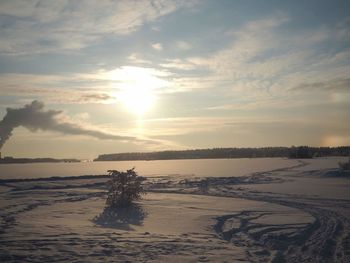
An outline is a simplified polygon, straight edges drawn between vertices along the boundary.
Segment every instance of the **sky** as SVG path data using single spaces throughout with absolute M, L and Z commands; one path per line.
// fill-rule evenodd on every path
M 0 121 L 0 131 L 3 135 L 2 155 L 21 157 L 94 158 L 99 154 L 108 153 L 224 147 L 254 147 L 299 145 L 322 146 L 350 145 L 350 1 L 302 1 L 200 0 L 196 1 L 166 0 L 72 1 L 0 0 Z

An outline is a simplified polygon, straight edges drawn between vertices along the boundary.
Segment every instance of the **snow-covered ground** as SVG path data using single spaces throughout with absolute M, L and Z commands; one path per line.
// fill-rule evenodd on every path
M 0 180 L 0 187 L 0 228 L 0 262 L 261 262 L 350 262 L 350 177 L 339 173 L 336 168 L 339 161 L 336 157 L 310 160 L 295 161 L 295 165 L 266 172 L 257 172 L 249 175 L 226 177 L 189 177 L 176 175 L 148 177 L 145 183 L 148 193 L 143 200 L 138 202 L 121 218 L 103 216 L 107 178 L 98 176 L 86 178 L 79 177 L 66 179 L 57 178 L 38 180 Z

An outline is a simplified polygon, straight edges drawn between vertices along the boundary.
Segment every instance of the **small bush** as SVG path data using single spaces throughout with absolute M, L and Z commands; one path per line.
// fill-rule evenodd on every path
M 133 201 L 140 200 L 145 193 L 142 184 L 143 178 L 137 175 L 133 167 L 125 172 L 121 172 L 116 170 L 107 170 L 111 178 L 108 182 L 109 186 L 108 197 L 107 195 L 106 206 L 110 208 L 126 207 L 131 205 Z

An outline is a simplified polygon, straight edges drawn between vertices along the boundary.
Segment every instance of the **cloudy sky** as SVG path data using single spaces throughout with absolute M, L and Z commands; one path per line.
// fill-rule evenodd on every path
M 239 147 L 303 145 L 322 146 L 350 145 L 350 1 L 272 1 L 230 0 L 172 1 L 168 0 L 70 1 L 2 0 L 0 6 L 0 121 L 6 114 L 9 107 L 11 114 L 31 110 L 31 116 L 13 124 L 12 135 L 2 148 L 3 155 L 94 158 L 101 153 L 218 147 Z M 45 116 L 46 123 L 39 123 L 41 116 Z

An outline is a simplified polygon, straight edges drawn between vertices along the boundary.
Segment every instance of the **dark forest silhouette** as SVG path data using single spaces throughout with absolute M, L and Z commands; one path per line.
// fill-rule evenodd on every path
M 316 147 L 300 146 L 296 147 L 292 146 L 293 147 L 274 147 L 252 148 L 222 148 L 202 149 L 175 151 L 143 152 L 122 153 L 112 154 L 103 154 L 93 161 L 115 161 L 138 160 L 160 160 L 183 159 L 204 159 L 227 158 L 246 158 L 277 157 L 300 158 L 325 157 L 326 156 L 350 156 L 350 146 L 334 147 Z

